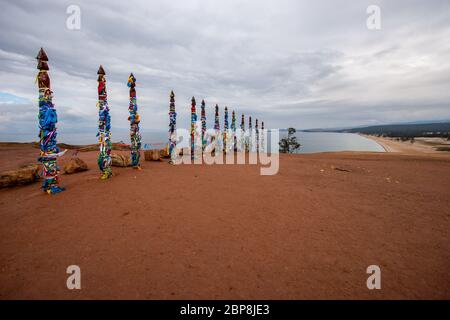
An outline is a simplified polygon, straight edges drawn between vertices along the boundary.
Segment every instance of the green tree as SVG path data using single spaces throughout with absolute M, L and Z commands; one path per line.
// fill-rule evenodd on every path
M 301 144 L 297 142 L 297 138 L 295 135 L 296 131 L 293 127 L 288 129 L 288 134 L 287 138 L 284 138 L 280 140 L 279 145 L 279 152 L 282 153 L 293 153 L 301 147 Z

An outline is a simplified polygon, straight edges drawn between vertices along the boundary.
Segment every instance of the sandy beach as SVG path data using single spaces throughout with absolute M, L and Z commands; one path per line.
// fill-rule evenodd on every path
M 450 299 L 450 179 L 450 154 L 355 153 L 349 152 L 300 155 L 281 155 L 279 174 L 272 176 L 261 176 L 257 165 L 170 165 L 166 162 L 142 162 L 142 171 L 114 167 L 114 178 L 100 182 L 96 163 L 97 151 L 77 153 L 90 166 L 88 171 L 71 175 L 61 175 L 61 180 L 67 191 L 54 196 L 42 194 L 39 183 L 0 190 L 0 299 L 363 299 Z M 0 147 L 0 167 L 2 171 L 34 161 L 39 150 L 26 144 L 12 145 Z M 367 290 L 366 267 L 378 264 L 382 271 L 382 290 Z M 66 268 L 73 264 L 81 266 L 82 290 L 66 289 Z M 70 150 L 61 161 L 66 161 L 73 155 Z
M 386 152 L 394 152 L 406 154 L 439 153 L 444 154 L 449 151 L 437 151 L 435 147 L 450 147 L 450 141 L 442 138 L 429 138 L 419 137 L 415 138 L 414 143 L 412 143 L 409 141 L 400 141 L 393 138 L 383 137 L 377 137 L 379 136 L 360 134 L 365 137 L 373 140 L 379 144 L 384 148 Z

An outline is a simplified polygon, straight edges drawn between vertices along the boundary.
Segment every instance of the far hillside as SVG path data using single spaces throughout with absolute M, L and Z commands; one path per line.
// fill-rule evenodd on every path
M 365 134 L 385 136 L 392 137 L 403 137 L 407 138 L 418 137 L 438 137 L 449 138 L 450 126 L 450 122 L 444 122 L 440 123 L 411 124 L 400 124 L 382 125 L 363 127 L 347 129 L 335 130 L 332 131 L 340 132 L 361 133 Z

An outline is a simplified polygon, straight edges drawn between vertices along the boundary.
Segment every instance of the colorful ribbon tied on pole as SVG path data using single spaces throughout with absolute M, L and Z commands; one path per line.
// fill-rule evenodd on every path
M 215 148 L 214 149 L 214 153 L 219 152 L 220 149 L 221 151 L 220 138 L 220 132 L 219 113 L 219 108 L 217 104 L 216 103 L 215 110 L 215 115 L 214 128 L 215 132 L 214 141 Z
M 259 134 L 258 119 L 256 119 L 255 122 L 255 126 L 256 142 L 256 150 L 258 153 L 259 149 Z
M 192 97 L 191 102 L 191 133 L 190 131 L 191 137 L 191 160 L 194 160 L 195 156 L 195 142 L 196 138 L 197 122 L 196 105 L 196 101 L 194 97 Z
M 216 132 L 219 132 L 220 131 L 219 114 L 219 108 L 217 104 L 216 103 L 215 110 L 215 117 L 214 128 Z
M 101 178 L 103 180 L 110 178 L 112 176 L 111 161 L 111 149 L 112 145 L 111 138 L 111 121 L 109 112 L 109 108 L 107 100 L 106 81 L 105 72 L 102 66 L 100 66 L 97 73 L 98 75 L 98 103 L 97 103 L 99 114 L 98 131 L 97 135 L 99 143 L 100 148 L 100 152 L 98 158 L 98 165 L 101 172 L 102 173 Z
M 235 112 L 233 109 L 232 114 L 232 119 L 231 126 L 233 141 L 233 151 L 235 151 L 237 150 L 237 146 L 236 129 L 236 119 Z
M 240 150 L 245 152 L 246 148 L 245 133 L 245 116 L 246 115 L 242 114 L 241 119 L 240 129 L 241 129 L 241 137 L 240 145 L 242 149 L 243 150 Z
M 249 136 L 247 145 L 247 149 L 250 153 L 251 152 L 253 151 L 253 145 L 252 141 L 253 137 L 252 120 L 251 116 L 249 116 L 249 125 L 248 130 L 249 128 L 248 136 Z
M 129 93 L 129 115 L 128 119 L 130 122 L 130 132 L 131 146 L 130 144 L 131 152 L 131 164 L 133 168 L 140 169 L 140 156 L 141 140 L 141 136 L 139 130 L 140 116 L 137 111 L 138 108 L 136 100 L 136 92 L 135 88 L 136 84 L 136 79 L 132 72 L 128 79 L 127 86 L 130 88 Z
M 228 131 L 229 127 L 228 118 L 228 110 L 227 106 L 225 106 L 224 115 L 224 128 L 223 137 L 224 151 L 227 152 L 229 147 L 228 138 Z
M 43 176 L 42 190 L 50 194 L 55 194 L 65 190 L 59 184 L 58 174 L 60 169 L 57 164 L 57 157 L 63 155 L 67 150 L 60 152 L 56 139 L 57 135 L 56 125 L 57 121 L 57 115 L 56 110 L 52 102 L 53 92 L 51 91 L 50 80 L 48 73 L 49 68 L 47 63 L 48 58 L 42 47 L 36 58 L 38 61 L 37 69 L 39 70 L 36 80 L 38 84 L 39 92 L 39 113 L 38 117 L 39 121 L 40 156 L 37 160 L 42 163 L 42 178 Z
M 265 137 L 267 133 L 265 132 L 264 121 L 262 121 L 261 124 L 261 139 L 260 150 L 261 152 L 265 152 Z
M 176 125 L 176 117 L 177 115 L 175 111 L 175 96 L 173 91 L 171 91 L 170 96 L 169 117 L 169 137 L 168 152 L 170 157 L 170 161 L 172 164 L 172 158 L 174 149 L 176 146 L 176 139 L 175 135 Z
M 207 143 L 206 138 L 206 128 L 207 130 L 206 123 L 206 115 L 205 106 L 205 102 L 206 101 L 202 100 L 201 105 L 201 131 L 202 147 L 202 151 L 204 151 L 206 147 Z

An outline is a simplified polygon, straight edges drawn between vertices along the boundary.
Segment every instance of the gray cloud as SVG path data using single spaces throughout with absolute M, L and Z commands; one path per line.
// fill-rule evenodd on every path
M 150 129 L 167 129 L 168 94 L 171 89 L 175 91 L 180 127 L 189 125 L 189 105 L 191 96 L 207 100 L 209 120 L 213 118 L 213 105 L 237 110 L 238 118 L 242 112 L 265 120 L 266 126 L 273 127 L 295 126 L 299 128 L 334 127 L 414 120 L 450 118 L 450 58 L 450 16 L 449 1 L 316 1 L 273 0 L 257 1 L 117 1 L 1 1 L 2 5 L 0 17 L 0 80 L 0 91 L 33 101 L 35 105 L 19 106 L 15 109 L 0 103 L 0 135 L 21 125 L 32 134 L 37 130 L 37 92 L 34 82 L 36 62 L 34 57 L 42 45 L 49 55 L 50 74 L 61 128 L 96 128 L 96 73 L 99 63 L 106 67 L 113 128 L 127 128 L 128 91 L 126 84 L 129 73 L 133 72 L 138 81 L 137 93 L 143 128 Z M 381 7 L 382 30 L 372 32 L 366 28 L 366 9 L 369 4 L 377 4 Z M 81 7 L 81 30 L 71 31 L 66 28 L 66 7 L 75 3 Z

